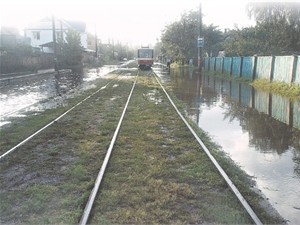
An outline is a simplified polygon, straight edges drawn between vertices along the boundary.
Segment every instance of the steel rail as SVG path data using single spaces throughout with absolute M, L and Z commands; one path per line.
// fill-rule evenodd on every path
M 2 115 L 0 115 L 2 120 L 2 118 L 3 118 L 19 112 L 24 110 L 30 107 L 40 103 L 44 101 L 49 100 L 54 97 L 56 96 L 50 96 L 49 98 L 45 99 L 42 100 L 29 105 L 25 107 L 21 108 L 17 110 L 8 112 Z M 30 74 L 22 77 L 24 77 L 38 75 L 52 74 L 50 73 L 43 73 L 39 74 Z M 6 78 L 9 79 L 14 79 L 14 77 L 10 78 Z M 18 78 L 23 78 L 21 77 L 15 77 Z M 0 80 L 1 81 L 5 78 L 1 79 Z
M 90 215 L 95 199 L 97 194 L 104 175 L 111 154 L 120 129 L 122 123 L 131 97 L 136 84 L 139 73 L 139 69 L 136 77 L 125 105 L 122 113 L 120 118 L 113 136 L 101 167 L 97 177 L 95 183 L 88 200 L 84 210 L 83 214 L 79 223 L 81 225 L 86 225 Z
M 11 111 L 7 113 L 0 115 L 2 118 L 1 119 L 5 117 L 9 116 L 13 114 L 15 114 L 24 110 L 35 105 L 36 104 L 40 103 L 38 102 L 31 104 L 27 106 L 14 111 Z
M 67 114 L 75 108 L 93 96 L 99 92 L 107 87 L 113 80 L 111 80 L 106 84 L 90 95 L 72 107 L 52 121 L 44 126 L 28 137 L 10 149 L 4 153 L 5 154 L 0 155 L 0 161 L 6 156 L 11 153 L 18 148 L 27 142 L 35 136 L 50 126 L 54 123 L 61 119 L 61 118 Z
M 50 74 L 53 74 L 51 73 L 43 73 L 39 74 L 35 73 L 33 74 L 29 74 L 14 76 L 10 77 L 0 78 L 0 81 L 3 81 L 16 79 L 25 78 L 35 76 Z
M 255 224 L 259 225 L 263 224 L 245 199 L 231 180 L 226 173 L 219 164 L 202 141 L 198 136 L 194 130 L 183 116 L 176 106 L 163 86 L 157 77 L 157 75 L 153 72 L 155 78 L 161 87 L 170 102 L 182 120 L 186 125 L 197 141 L 203 149 L 204 151 L 213 163 L 218 170 L 221 175 L 231 189 L 250 216 Z

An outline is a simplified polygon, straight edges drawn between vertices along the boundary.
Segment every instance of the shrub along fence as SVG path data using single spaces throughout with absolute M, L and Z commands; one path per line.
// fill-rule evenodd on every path
M 248 57 L 209 57 L 204 59 L 204 65 L 205 71 L 213 71 L 220 72 L 224 74 L 229 75 L 233 77 L 246 79 L 252 81 L 256 79 L 266 79 L 270 81 L 275 81 L 284 82 L 290 84 L 294 83 L 295 84 L 300 85 L 300 56 L 252 56 Z

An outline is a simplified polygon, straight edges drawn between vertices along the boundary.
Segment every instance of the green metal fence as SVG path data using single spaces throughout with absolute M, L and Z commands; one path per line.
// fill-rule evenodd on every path
M 209 57 L 205 58 L 205 63 L 204 63 L 206 71 L 217 71 L 222 73 L 228 75 L 235 77 L 239 77 L 250 80 L 259 79 L 266 79 L 272 81 L 281 81 L 289 84 L 294 83 L 300 86 L 300 56 L 251 56 L 247 57 Z

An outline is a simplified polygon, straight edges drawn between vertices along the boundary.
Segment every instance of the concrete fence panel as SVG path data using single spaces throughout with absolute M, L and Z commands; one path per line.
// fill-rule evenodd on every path
M 226 57 L 222 60 L 224 60 L 224 66 L 223 70 L 225 74 L 229 75 L 231 74 L 231 70 L 232 58 L 230 57 Z
M 208 71 L 209 69 L 209 64 L 210 58 L 205 58 L 204 61 L 205 70 Z
M 241 77 L 248 80 L 261 79 L 265 79 L 271 81 L 277 81 L 284 82 L 289 84 L 293 82 L 298 85 L 300 85 L 300 56 L 260 56 L 256 57 L 251 56 L 247 57 L 211 57 L 205 58 L 205 71 L 217 71 L 235 77 Z
M 274 70 L 273 77 L 273 81 L 278 81 L 287 83 L 291 83 L 292 82 L 293 68 L 294 56 L 277 56 L 275 57 Z
M 245 57 L 243 58 L 242 67 L 242 77 L 245 79 L 251 80 L 254 78 L 252 78 L 254 66 L 254 57 Z
M 255 74 L 255 79 L 265 79 L 269 80 L 271 79 L 272 61 L 272 56 L 262 56 L 257 58 L 257 66 Z
M 209 69 L 210 71 L 214 71 L 215 62 L 216 58 L 215 57 L 211 57 L 210 60 L 210 64 Z
M 240 75 L 241 62 L 241 60 L 242 62 L 241 57 L 233 57 L 232 60 L 232 76 L 237 77 L 241 76 Z
M 216 71 L 222 72 L 223 62 L 223 58 L 221 57 L 217 57 L 216 60 Z

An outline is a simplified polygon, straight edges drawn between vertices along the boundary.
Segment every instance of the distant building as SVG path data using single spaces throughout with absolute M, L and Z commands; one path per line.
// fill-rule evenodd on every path
M 96 50 L 96 36 L 90 33 L 87 33 L 87 48 L 92 51 L 95 52 Z
M 24 30 L 25 37 L 31 38 L 31 46 L 34 48 L 39 48 L 42 52 L 49 53 L 54 53 L 53 46 L 53 27 L 52 18 L 46 17 L 38 22 L 28 25 Z M 55 18 L 55 33 L 57 41 L 61 40 L 65 40 L 67 32 L 70 29 L 79 32 L 82 47 L 86 50 L 88 50 L 87 37 L 87 33 L 85 32 L 86 26 L 85 22 L 73 21 L 68 21 L 61 19 Z
M 9 27 L 5 27 L 1 26 L 0 29 L 0 48 L 4 49 L 7 48 L 12 48 L 17 46 L 17 44 L 25 44 L 30 45 L 30 39 L 22 37 L 19 33 L 17 29 L 18 28 Z

